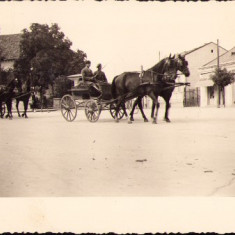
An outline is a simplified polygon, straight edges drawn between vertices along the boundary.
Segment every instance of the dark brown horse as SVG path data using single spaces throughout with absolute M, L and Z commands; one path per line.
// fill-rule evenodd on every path
M 158 87 L 154 93 L 160 96 L 165 100 L 165 112 L 164 119 L 166 122 L 170 122 L 170 120 L 168 116 L 169 112 L 170 104 L 170 99 L 174 90 L 175 86 L 175 81 L 177 77 L 177 72 L 180 71 L 187 77 L 190 75 L 188 67 L 188 62 L 186 61 L 184 56 L 178 55 L 177 56 L 169 57 L 171 60 L 171 69 L 163 74 L 161 80 L 162 78 L 162 89 L 160 89 L 160 93 Z M 141 112 L 145 122 L 149 121 L 148 120 L 145 115 L 143 111 L 142 103 L 141 101 L 143 97 L 138 97 L 134 103 L 133 106 L 132 110 L 130 113 L 130 118 L 133 122 L 134 121 L 133 117 L 135 108 L 138 104 L 138 106 Z M 151 116 L 153 119 L 154 115 L 155 106 L 153 102 L 152 107 Z
M 159 105 L 158 102 L 158 97 L 160 93 L 164 90 L 164 77 L 168 74 L 173 74 L 179 70 L 189 77 L 189 71 L 186 62 L 184 58 L 180 56 L 174 57 L 169 56 L 158 63 L 149 69 L 141 73 L 137 72 L 126 72 L 119 75 L 115 77 L 112 83 L 112 90 L 113 98 L 117 98 L 116 113 L 116 121 L 118 121 L 117 115 L 119 110 L 121 106 L 124 107 L 126 101 L 136 97 L 138 97 L 136 102 L 137 104 L 141 103 L 142 96 L 148 95 L 152 99 L 155 106 L 156 110 L 153 116 L 153 123 L 157 123 L 157 117 Z M 145 116 L 143 112 L 140 104 L 140 109 L 143 116 Z M 131 123 L 131 116 L 128 122 Z M 135 108 L 135 106 L 132 107 Z
M 31 97 L 31 83 L 29 78 L 24 82 L 23 83 L 22 88 L 22 92 L 21 92 L 15 97 L 16 101 L 16 106 L 17 112 L 19 117 L 21 117 L 18 106 L 20 101 L 23 102 L 24 107 L 24 111 L 22 115 L 22 117 L 28 118 L 27 113 L 28 106 L 30 97 Z
M 5 103 L 7 108 L 7 113 L 5 117 L 11 119 L 12 119 L 12 100 L 20 90 L 21 89 L 20 85 L 20 81 L 16 78 L 14 79 L 12 79 L 4 88 L 0 90 L 0 117 L 3 118 L 4 116 L 4 114 L 2 108 L 2 104 Z

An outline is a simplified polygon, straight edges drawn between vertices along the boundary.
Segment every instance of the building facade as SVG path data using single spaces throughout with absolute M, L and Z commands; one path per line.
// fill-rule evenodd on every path
M 210 61 L 214 60 L 217 56 L 217 44 L 213 43 L 214 42 L 210 42 L 198 47 L 193 49 L 189 51 L 186 51 L 182 53 L 181 54 L 185 56 L 186 60 L 188 61 L 188 65 L 190 72 L 190 76 L 186 78 L 185 76 L 181 76 L 176 80 L 179 82 L 187 82 L 191 83 L 189 87 L 180 87 L 176 88 L 176 91 L 174 91 L 172 99 L 172 103 L 173 103 L 175 99 L 174 100 L 175 96 L 181 104 L 185 106 L 200 106 L 200 94 L 201 96 L 200 88 L 198 85 L 198 80 L 199 82 L 200 78 L 199 68 Z M 228 51 L 227 50 L 221 47 L 219 47 L 219 54 L 223 54 Z
M 217 104 L 218 94 L 217 89 L 215 89 L 213 81 L 211 80 L 211 76 L 214 74 L 215 70 L 218 66 L 218 62 L 216 58 L 203 66 L 198 70 L 200 74 L 200 78 L 197 84 L 198 87 L 200 87 L 201 99 L 201 105 L 202 107 L 211 106 L 216 106 Z M 222 69 L 226 68 L 228 72 L 229 71 L 235 73 L 235 47 L 232 48 L 232 49 L 223 54 L 219 56 L 219 67 Z M 235 102 L 235 84 L 233 83 L 225 87 L 225 105 L 228 106 L 233 106 Z
M 1 62 L 0 60 L 1 69 L 6 70 L 13 69 L 14 64 L 15 60 L 19 58 L 20 52 L 20 48 L 21 34 L 13 34 L 9 35 L 0 35 L 0 44 Z

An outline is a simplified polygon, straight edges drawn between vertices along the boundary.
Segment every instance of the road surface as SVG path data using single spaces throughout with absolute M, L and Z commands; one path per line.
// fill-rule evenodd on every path
M 203 196 L 235 196 L 235 108 L 171 108 L 170 113 L 171 123 L 164 123 L 163 118 L 163 106 L 159 114 L 158 124 L 144 123 L 139 113 L 135 115 L 136 121 L 129 125 L 125 119 L 116 124 L 107 110 L 102 112 L 99 121 L 93 124 L 87 121 L 83 111 L 79 111 L 76 120 L 70 123 L 64 120 L 60 111 L 50 112 L 28 112 L 29 119 L 18 118 L 15 113 L 13 120 L 0 120 L 0 147 L 1 151 L 0 172 L 0 197 L 20 197 L 109 196 Z M 150 110 L 145 110 L 146 114 L 150 117 Z

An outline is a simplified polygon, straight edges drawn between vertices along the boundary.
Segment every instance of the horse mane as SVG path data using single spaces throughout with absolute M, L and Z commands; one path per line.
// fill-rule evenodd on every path
M 162 73 L 163 69 L 165 65 L 166 61 L 168 58 L 165 58 L 163 59 L 159 62 L 147 70 L 148 71 L 152 71 L 160 73 Z

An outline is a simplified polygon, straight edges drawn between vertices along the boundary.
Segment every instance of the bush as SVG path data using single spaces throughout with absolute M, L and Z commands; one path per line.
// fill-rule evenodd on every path
M 228 72 L 225 68 L 223 69 L 218 68 L 214 71 L 216 72 L 211 76 L 212 81 L 213 79 L 214 84 L 222 88 L 230 84 L 234 81 L 234 74 L 230 72 Z

